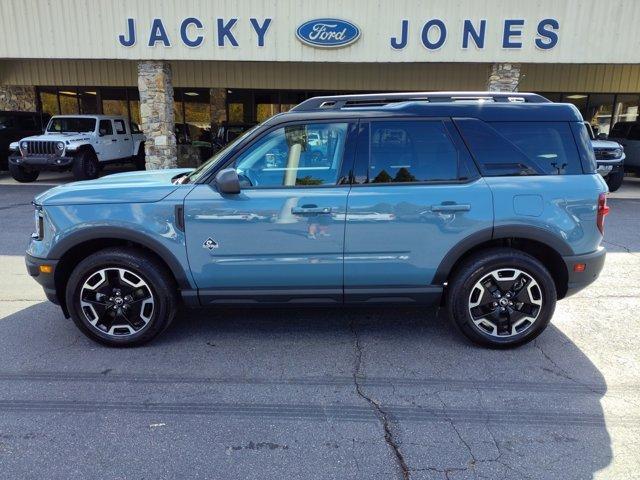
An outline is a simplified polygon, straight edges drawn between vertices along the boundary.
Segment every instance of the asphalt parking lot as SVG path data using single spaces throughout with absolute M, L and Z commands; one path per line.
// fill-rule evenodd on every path
M 57 307 L 47 302 L 39 286 L 26 275 L 22 255 L 33 224 L 31 197 L 68 177 L 47 175 L 32 185 L 17 185 L 2 172 L 0 184 L 0 478 L 85 478 L 138 479 L 179 478 L 247 479 L 464 479 L 468 478 L 547 479 L 640 479 L 640 179 L 627 178 L 622 189 L 611 196 L 605 236 L 609 253 L 603 274 L 593 286 L 559 303 L 551 326 L 533 343 L 512 351 L 488 351 L 465 343 L 437 309 L 185 311 L 163 336 L 143 348 L 119 350 L 99 346 L 83 337 Z

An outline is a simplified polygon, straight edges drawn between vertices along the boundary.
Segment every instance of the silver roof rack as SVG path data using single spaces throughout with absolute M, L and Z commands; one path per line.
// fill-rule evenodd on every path
M 551 103 L 548 99 L 538 94 L 511 92 L 402 92 L 398 93 L 364 94 L 328 96 L 313 97 L 295 106 L 291 111 L 298 112 L 320 110 L 333 110 L 352 107 L 363 107 L 384 106 L 389 104 L 410 101 L 417 101 L 433 103 L 442 102 L 462 102 L 466 103 L 489 102 L 520 103 Z

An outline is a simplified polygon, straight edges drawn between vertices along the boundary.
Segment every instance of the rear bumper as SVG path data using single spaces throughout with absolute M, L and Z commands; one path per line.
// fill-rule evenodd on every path
M 15 165 L 38 169 L 57 169 L 70 167 L 74 161 L 74 157 L 42 154 L 40 155 L 32 155 L 24 156 L 13 154 L 8 159 L 9 163 Z
M 606 248 L 600 247 L 594 252 L 587 254 L 563 257 L 568 273 L 568 279 L 567 292 L 565 296 L 570 296 L 586 287 L 597 279 L 604 265 L 606 254 Z M 575 271 L 576 265 L 584 264 L 584 271 Z
M 34 278 L 43 288 L 48 300 L 60 306 L 60 302 L 57 296 L 54 277 L 58 261 L 39 258 L 26 254 L 25 257 L 26 268 L 30 276 Z M 39 270 L 41 265 L 48 265 L 52 267 L 51 273 L 43 273 Z

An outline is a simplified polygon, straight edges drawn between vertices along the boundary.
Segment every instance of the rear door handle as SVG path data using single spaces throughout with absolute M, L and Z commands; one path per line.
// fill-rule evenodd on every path
M 304 205 L 300 207 L 292 207 L 291 211 L 293 215 L 294 214 L 302 215 L 307 214 L 332 214 L 332 207 L 319 207 L 315 205 Z
M 117 139 L 113 139 L 110 141 L 114 142 L 117 142 Z
M 435 212 L 449 212 L 466 211 L 470 211 L 472 205 L 468 204 L 442 204 L 436 205 L 431 207 L 431 210 Z

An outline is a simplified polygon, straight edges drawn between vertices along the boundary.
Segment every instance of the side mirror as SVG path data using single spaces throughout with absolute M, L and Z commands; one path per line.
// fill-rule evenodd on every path
M 99 129 L 99 136 L 101 137 L 106 135 L 106 129 Z
M 608 138 L 607 134 L 603 133 L 600 133 L 595 137 L 599 140 L 606 140 Z
M 239 194 L 241 190 L 240 185 L 239 178 L 237 173 L 235 169 L 231 168 L 227 168 L 222 170 L 217 173 L 215 179 L 218 190 L 221 194 Z

